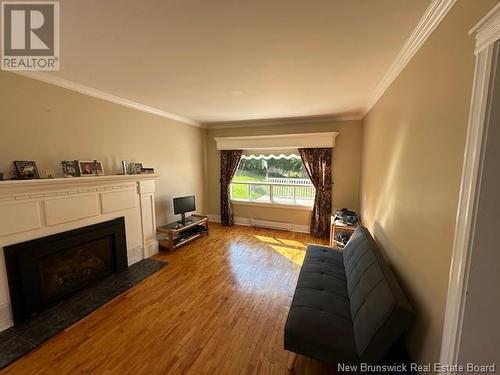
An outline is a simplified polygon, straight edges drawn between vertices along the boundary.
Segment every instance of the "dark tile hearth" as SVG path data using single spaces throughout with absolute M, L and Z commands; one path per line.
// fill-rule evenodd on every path
M 55 306 L 42 312 L 25 323 L 18 324 L 0 333 L 0 368 L 4 367 L 30 351 L 45 341 L 81 319 L 99 307 L 118 296 L 138 283 L 167 265 L 166 262 L 153 259 L 145 259 L 131 266 L 124 271 L 106 277 L 90 287 L 59 303 Z
M 14 332 L 35 346 L 39 345 L 48 339 L 77 321 L 79 319 L 73 319 L 64 312 L 65 308 L 63 303 L 62 303 L 39 314 L 25 323 L 18 324 L 11 328 Z M 107 301 L 103 301 L 104 304 Z M 84 316 L 83 314 L 80 319 Z
M 35 348 L 36 346 L 32 344 L 20 336 L 11 328 L 7 330 L 0 333 L 0 366 L 4 367 L 11 362 L 17 359 L 21 356 Z

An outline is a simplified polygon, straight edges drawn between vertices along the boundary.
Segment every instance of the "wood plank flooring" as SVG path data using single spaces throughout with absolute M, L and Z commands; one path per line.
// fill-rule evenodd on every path
M 169 265 L 130 290 L 105 305 L 6 368 L 0 374 L 247 374 L 291 374 L 286 368 L 287 354 L 283 348 L 283 329 L 306 245 L 310 242 L 325 243 L 304 234 L 235 226 L 230 228 L 211 223 L 210 235 L 172 253 L 161 253 L 156 258 L 168 261 Z M 316 361 L 299 356 L 294 373 L 310 375 L 335 373 L 332 369 Z

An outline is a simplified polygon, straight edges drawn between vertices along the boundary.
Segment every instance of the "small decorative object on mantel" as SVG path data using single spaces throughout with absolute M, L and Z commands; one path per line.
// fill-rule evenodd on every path
M 80 160 L 78 162 L 80 175 L 85 177 L 92 176 L 100 176 L 104 175 L 104 171 L 103 166 L 101 161 L 94 160 L 92 161 L 84 161 Z
M 154 174 L 155 172 L 154 173 L 154 168 L 141 168 L 141 172 L 139 173 L 144 174 Z
M 55 178 L 55 175 L 53 170 L 46 170 L 45 173 L 45 175 L 47 179 L 51 179 Z
M 14 161 L 16 179 L 38 179 L 40 178 L 38 170 L 35 162 L 33 161 Z
M 120 173 L 124 175 L 128 174 L 127 166 L 127 162 L 126 160 L 122 160 L 121 162 L 122 168 L 122 173 Z
M 64 177 L 79 177 L 80 175 L 80 171 L 79 167 L 78 160 L 63 160 L 65 161 L 61 161 L 62 168 Z
M 129 163 L 129 174 L 140 174 L 142 169 L 143 168 L 142 163 Z

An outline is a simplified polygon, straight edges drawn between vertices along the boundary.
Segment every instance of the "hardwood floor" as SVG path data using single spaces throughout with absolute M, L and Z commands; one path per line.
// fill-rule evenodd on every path
M 5 369 L 0 374 L 247 374 L 291 374 L 286 368 L 287 354 L 283 348 L 283 329 L 305 248 L 308 242 L 323 242 L 304 234 L 243 227 L 224 227 L 211 223 L 210 235 L 172 253 L 161 253 L 156 258 L 168 261 L 169 265 L 130 290 L 105 305 Z M 299 356 L 295 370 L 295 374 L 329 374 L 334 370 L 318 362 Z

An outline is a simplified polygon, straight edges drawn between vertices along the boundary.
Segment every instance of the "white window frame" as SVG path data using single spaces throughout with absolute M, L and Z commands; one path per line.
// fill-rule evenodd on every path
M 304 179 L 271 178 L 277 181 L 231 181 L 230 188 L 230 198 L 232 202 L 236 204 L 258 206 L 271 206 L 296 209 L 308 210 L 312 210 L 314 202 L 314 197 L 306 204 L 301 204 L 297 197 L 297 189 L 306 187 L 307 188 L 312 188 L 315 194 L 316 192 L 314 186 L 309 178 Z M 255 186 L 269 186 L 269 201 L 252 200 L 252 188 Z M 276 195 L 275 190 L 279 188 L 292 189 L 292 202 L 280 202 L 274 199 Z M 237 199 L 233 197 L 233 185 L 242 185 L 247 186 L 249 199 Z M 291 183 L 287 180 L 294 181 Z

